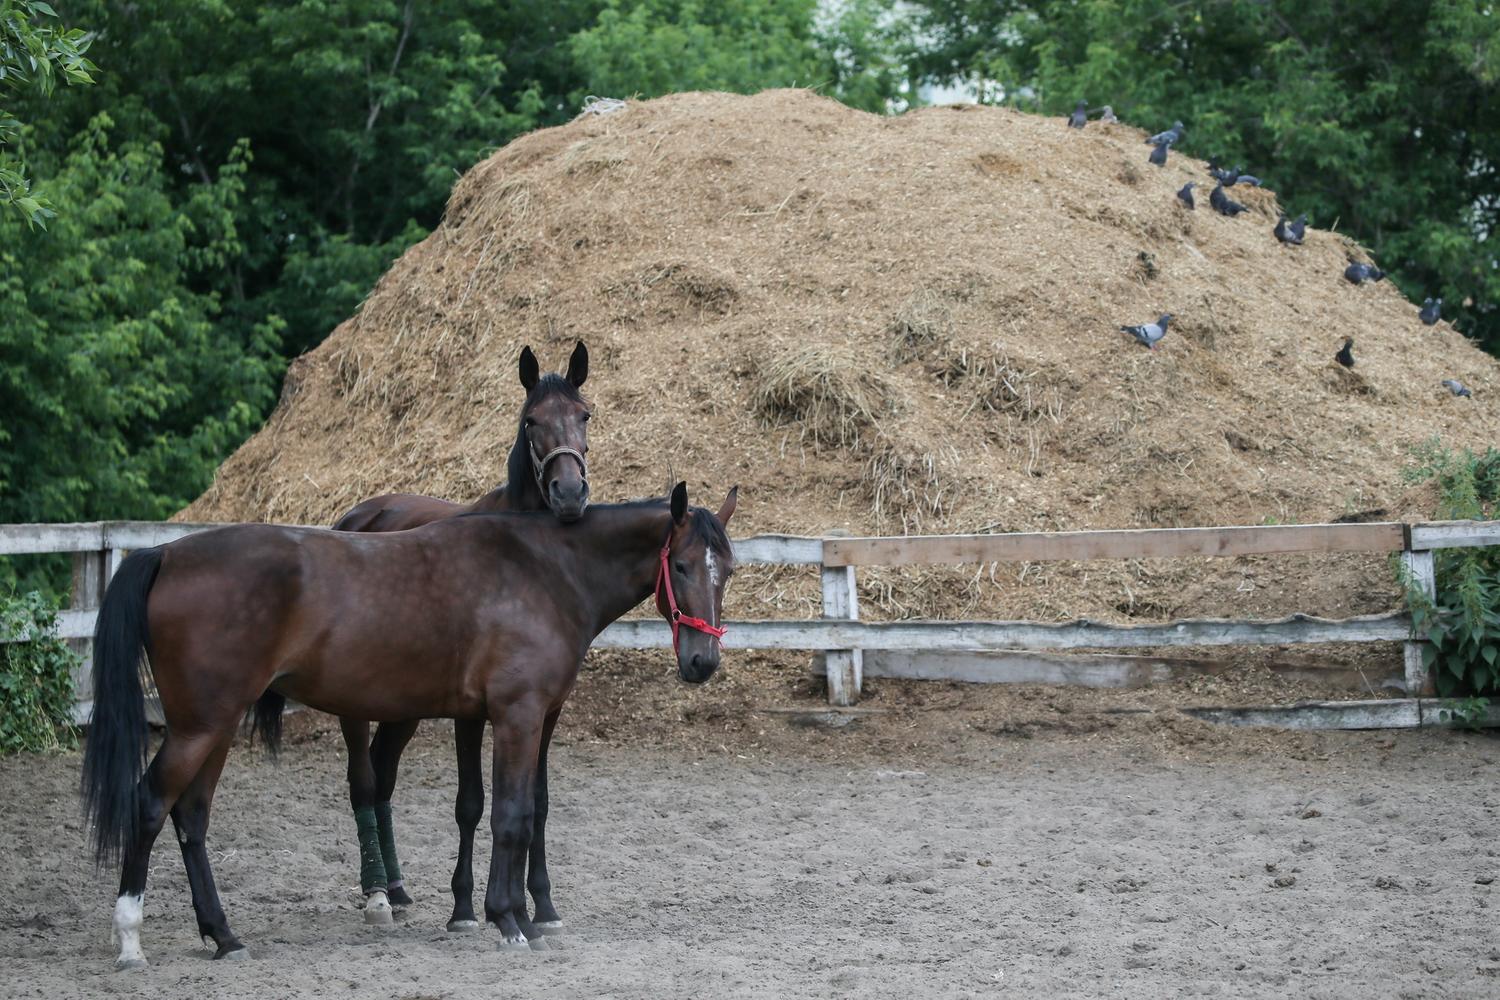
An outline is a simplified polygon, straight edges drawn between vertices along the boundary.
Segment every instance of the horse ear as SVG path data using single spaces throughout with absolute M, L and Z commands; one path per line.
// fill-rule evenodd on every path
M 520 381 L 524 389 L 529 393 L 538 383 L 540 376 L 539 365 L 536 357 L 529 346 L 524 346 L 520 355 L 519 370 Z
M 684 522 L 688 508 L 688 497 L 686 481 L 677 483 L 672 491 L 670 501 L 670 508 L 673 521 L 680 526 Z
M 567 380 L 576 388 L 581 388 L 587 378 L 589 361 L 587 348 L 583 342 L 579 341 L 571 355 L 566 375 Z
M 738 486 L 734 485 L 729 491 L 716 516 L 721 525 L 726 527 L 735 511 L 737 503 L 737 494 Z

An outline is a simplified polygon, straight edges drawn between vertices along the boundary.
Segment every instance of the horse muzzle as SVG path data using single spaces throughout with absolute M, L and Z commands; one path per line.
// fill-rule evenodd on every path
M 582 517 L 589 503 L 589 488 L 586 480 L 574 480 L 567 483 L 553 478 L 548 485 L 548 505 L 557 517 L 565 523 L 576 521 Z

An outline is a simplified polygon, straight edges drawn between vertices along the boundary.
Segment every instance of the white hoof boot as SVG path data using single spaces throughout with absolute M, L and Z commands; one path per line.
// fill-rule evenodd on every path
M 530 952 L 531 948 L 527 940 L 522 934 L 517 936 L 504 938 L 499 945 L 499 950 L 504 951 Z
M 140 930 L 143 920 L 143 897 L 139 894 L 123 894 L 118 897 L 113 920 L 113 936 L 121 949 L 114 965 L 117 970 L 143 969 L 148 965 L 140 945 Z
M 364 911 L 364 921 L 367 925 L 388 926 L 394 923 L 393 913 L 386 892 L 376 889 L 367 896 Z
M 480 930 L 480 923 L 476 920 L 450 920 L 446 926 L 447 933 L 472 933 Z
M 533 924 L 544 936 L 549 936 L 562 935 L 565 931 L 565 923 L 561 920 L 537 922 Z

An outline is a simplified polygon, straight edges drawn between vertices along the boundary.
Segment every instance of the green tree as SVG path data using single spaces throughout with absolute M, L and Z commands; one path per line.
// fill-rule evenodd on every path
M 1005 101 L 1061 115 L 1078 99 L 1112 104 L 1119 115 L 1154 131 L 1179 118 L 1188 124 L 1185 151 L 1242 164 L 1267 180 L 1293 212 L 1308 211 L 1316 225 L 1337 227 L 1368 244 L 1409 297 L 1443 296 L 1446 314 L 1493 352 L 1500 352 L 1500 275 L 1491 235 L 1500 219 L 1500 20 L 1487 7 L 1457 0 L 1361 5 L 1281 0 L 1233 0 L 1211 5 L 1139 0 L 1118 3 L 1047 0 L 977 4 L 950 0 L 928 0 L 915 6 L 909 54 L 916 79 L 970 84 L 985 101 Z
M 0 0 L 0 81 L 5 90 L 34 92 L 43 98 L 50 96 L 59 78 L 69 84 L 90 84 L 96 67 L 84 56 L 92 39 L 81 30 L 55 26 L 56 12 L 46 3 L 35 0 Z M 24 156 L 14 149 L 22 135 L 23 123 L 0 103 L 0 210 L 16 211 L 30 225 L 43 227 L 54 213 L 47 199 L 32 193 Z
M 110 118 L 101 114 L 70 142 L 71 153 L 51 167 L 50 189 L 61 211 L 50 234 L 33 231 L 16 215 L 0 215 L 0 521 L 56 521 L 124 517 L 159 518 L 173 513 L 204 488 L 219 457 L 258 425 L 274 394 L 276 325 L 266 323 L 245 345 L 217 330 L 218 296 L 190 287 L 240 253 L 235 214 L 244 190 L 249 155 L 243 146 L 231 151 L 225 166 L 190 198 L 174 205 L 162 169 L 162 146 L 150 139 L 112 140 Z
M 821 17 L 819 0 L 725 0 L 711 3 L 689 0 L 608 0 L 592 25 L 574 34 L 569 46 L 579 74 L 590 92 L 603 95 L 651 97 L 673 91 L 698 89 L 752 92 L 769 87 L 812 86 L 865 110 L 883 111 L 902 81 L 891 38 L 882 27 L 885 5 L 863 0 L 833 6 Z

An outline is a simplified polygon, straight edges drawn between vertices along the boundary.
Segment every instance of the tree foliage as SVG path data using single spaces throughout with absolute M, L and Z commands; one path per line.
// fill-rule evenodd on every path
M 84 55 L 93 39 L 80 29 L 69 29 L 52 24 L 58 17 L 51 6 L 39 0 L 0 0 L 0 97 L 7 91 L 30 91 L 43 98 L 50 96 L 59 78 L 69 84 L 90 84 L 95 67 Z M 0 103 L 0 211 L 13 210 L 30 225 L 44 227 L 54 213 L 47 199 L 32 194 L 24 158 L 14 149 L 22 135 L 23 123 Z
M 914 74 L 925 80 L 969 83 L 984 100 L 1009 102 L 1062 115 L 1079 99 L 1113 106 L 1117 114 L 1154 132 L 1181 118 L 1188 126 L 1185 150 L 1243 164 L 1275 189 L 1293 213 L 1308 211 L 1315 224 L 1348 232 L 1369 246 L 1409 297 L 1443 296 L 1445 314 L 1492 351 L 1500 351 L 1500 271 L 1491 235 L 1500 221 L 1500 19 L 1485 5 L 1453 0 L 1368 5 L 1280 0 L 1231 0 L 1213 5 L 1175 3 L 1171 0 L 992 2 L 928 1 L 916 5 L 911 55 Z

